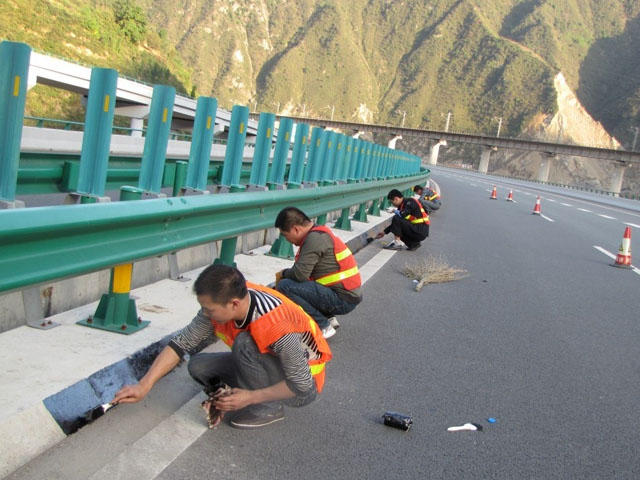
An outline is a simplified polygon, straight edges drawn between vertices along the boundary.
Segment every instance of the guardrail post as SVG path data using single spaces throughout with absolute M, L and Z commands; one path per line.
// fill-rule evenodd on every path
M 161 196 L 161 188 L 172 117 L 175 97 L 175 88 L 163 85 L 154 85 L 146 136 L 145 140 L 138 187 L 157 196 Z
M 271 152 L 272 142 L 275 120 L 275 114 L 263 112 L 259 117 L 258 129 L 251 170 L 250 179 L 248 190 L 264 190 L 266 186 L 266 182 L 268 170 L 269 158 Z
M 150 321 L 144 321 L 138 316 L 135 301 L 130 298 L 132 268 L 133 264 L 126 264 L 114 267 L 111 271 L 111 276 L 109 290 L 109 294 L 103 294 L 94 316 L 76 322 L 77 324 L 94 328 L 125 334 L 132 334 L 144 328 L 149 325 Z
M 92 68 L 83 137 L 77 188 L 75 192 L 70 193 L 67 202 L 92 203 L 110 201 L 104 194 L 106 182 L 115 106 L 118 72 L 112 69 L 98 68 Z
M 173 191 L 172 193 L 174 197 L 179 195 L 180 193 L 184 191 L 186 185 L 186 181 L 188 174 L 188 169 L 189 163 L 182 161 L 176 161 L 175 165 L 176 167 L 174 182 Z M 205 172 L 205 180 L 206 178 L 206 170 Z M 203 190 L 202 188 L 197 190 Z
M 0 45 L 0 63 L 3 67 L 0 71 L 0 209 L 17 208 L 24 207 L 24 203 L 15 200 L 20 152 L 27 88 L 31 49 L 27 44 L 4 41 Z
M 346 136 L 340 133 L 336 133 L 335 157 L 333 162 L 333 166 L 331 174 L 332 185 L 340 181 L 341 181 L 341 175 L 343 164 L 345 160 L 346 148 Z
M 218 189 L 219 193 L 229 192 L 233 193 L 245 190 L 245 186 L 239 184 L 241 172 L 247 126 L 249 115 L 249 107 L 236 105 L 232 108 L 232 115 L 223 168 L 221 184 Z M 235 266 L 234 258 L 237 244 L 237 237 L 223 239 L 218 258 L 214 259 L 214 264 L 222 264 L 236 267 Z
M 321 184 L 325 186 L 334 184 L 333 173 L 334 166 L 336 159 L 337 145 L 337 132 L 333 131 L 328 131 L 325 138 L 325 149 L 326 147 L 324 158 L 320 158 L 322 166 Z
M 320 127 L 314 127 L 312 130 L 307 163 L 304 174 L 304 183 L 313 183 L 317 182 L 318 178 L 317 172 L 320 162 L 318 154 L 322 141 L 322 137 L 324 129 Z
M 242 191 L 246 188 L 239 184 L 241 173 L 247 126 L 249 115 L 249 108 L 245 106 L 235 105 L 232 109 L 231 121 L 222 173 L 221 183 L 218 189 L 219 193 L 231 191 Z
M 342 209 L 340 218 L 336 222 L 334 226 L 337 229 L 348 231 L 352 231 L 351 221 L 349 217 L 350 213 L 350 207 L 346 207 Z M 346 182 L 350 184 L 356 183 L 356 180 L 350 179 Z
M 190 151 L 189 162 L 186 174 L 186 178 L 185 187 L 193 192 L 207 192 L 208 169 L 211 159 L 211 152 L 218 101 L 214 98 L 202 96 L 197 101 L 196 112 Z M 174 196 L 176 195 L 174 188 Z
M 270 190 L 281 188 L 284 181 L 284 176 L 291 140 L 291 136 L 293 125 L 293 119 L 281 117 L 278 132 L 278 137 L 276 143 L 275 149 L 270 172 L 268 186 Z
M 307 141 L 310 128 L 308 124 L 300 123 L 296 125 L 295 139 L 290 169 L 287 183 L 289 188 L 299 188 L 302 182 L 305 159 L 307 152 Z

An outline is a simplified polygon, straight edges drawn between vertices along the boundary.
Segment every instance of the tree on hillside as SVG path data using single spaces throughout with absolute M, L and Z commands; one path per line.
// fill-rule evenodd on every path
M 113 5 L 115 23 L 119 26 L 125 35 L 130 38 L 133 43 L 138 43 L 143 39 L 146 32 L 146 27 L 147 21 L 143 9 L 137 5 L 133 4 L 131 0 L 116 0 Z

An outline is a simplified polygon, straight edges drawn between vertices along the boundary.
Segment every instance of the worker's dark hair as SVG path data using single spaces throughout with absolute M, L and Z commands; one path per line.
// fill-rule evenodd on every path
M 302 211 L 295 207 L 286 207 L 279 212 L 275 221 L 275 227 L 285 232 L 289 231 L 295 226 L 304 226 L 311 223 L 311 219 Z
M 402 193 L 398 190 L 397 189 L 393 189 L 388 193 L 387 198 L 388 200 L 392 200 L 394 198 L 403 198 L 403 197 Z
M 243 299 L 248 293 L 245 279 L 241 272 L 235 268 L 230 266 L 213 264 L 202 271 L 193 285 L 193 290 L 196 295 L 208 295 L 214 303 L 224 305 L 235 298 Z
M 413 188 L 414 193 L 417 193 L 419 191 L 423 191 L 424 189 L 424 187 L 420 185 L 415 185 Z

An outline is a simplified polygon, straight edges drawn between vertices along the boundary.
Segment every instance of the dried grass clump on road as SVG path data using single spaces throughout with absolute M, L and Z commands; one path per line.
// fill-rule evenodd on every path
M 413 280 L 417 280 L 416 291 L 420 291 L 425 284 L 430 283 L 443 283 L 458 280 L 468 276 L 468 272 L 465 270 L 449 266 L 444 257 L 440 256 L 430 256 L 415 263 L 404 265 L 403 273 Z

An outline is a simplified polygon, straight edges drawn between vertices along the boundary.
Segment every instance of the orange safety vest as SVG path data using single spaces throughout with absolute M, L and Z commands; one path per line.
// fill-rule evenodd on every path
M 333 242 L 334 253 L 336 261 L 340 270 L 315 278 L 309 279 L 315 281 L 324 286 L 330 286 L 339 283 L 347 290 L 353 290 L 360 287 L 362 283 L 357 264 L 353 255 L 349 249 L 328 227 L 316 225 L 308 232 L 317 231 L 325 233 L 329 235 Z M 306 236 L 301 243 L 295 258 L 297 260 Z
M 321 392 L 324 384 L 325 376 L 325 364 L 331 360 L 332 354 L 327 342 L 315 321 L 299 306 L 277 291 L 266 287 L 247 282 L 247 287 L 251 289 L 266 292 L 280 299 L 282 303 L 268 313 L 249 323 L 246 328 L 240 329 L 235 326 L 235 322 L 231 321 L 224 324 L 218 324 L 212 321 L 216 335 L 231 348 L 238 333 L 248 331 L 256 343 L 260 352 L 264 354 L 271 353 L 269 346 L 287 334 L 294 333 L 311 333 L 311 338 L 307 338 L 307 343 L 306 347 L 316 353 L 318 358 L 308 361 L 310 372 L 316 383 L 317 392 Z
M 415 202 L 418 206 L 420 210 L 422 217 L 416 217 L 410 214 L 405 216 L 404 218 L 409 221 L 413 224 L 425 223 L 426 225 L 430 225 L 429 216 L 423 208 L 421 203 L 417 200 L 413 198 L 407 198 L 409 199 L 404 199 L 402 204 L 400 210 L 404 210 L 404 205 L 407 200 Z

